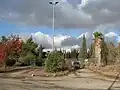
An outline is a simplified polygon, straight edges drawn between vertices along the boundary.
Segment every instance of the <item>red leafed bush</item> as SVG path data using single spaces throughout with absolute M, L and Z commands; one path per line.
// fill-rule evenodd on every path
M 0 63 L 4 63 L 5 61 L 6 60 L 7 60 L 9 55 L 11 55 L 11 56 L 15 54 L 19 55 L 20 52 L 22 48 L 22 41 L 18 38 L 13 38 L 9 40 L 5 43 L 1 43 L 0 46 Z
M 9 41 L 8 41 L 6 45 L 7 47 L 7 53 L 12 54 L 16 53 L 20 53 L 22 47 L 22 43 L 20 39 L 13 39 Z
M 6 54 L 7 55 L 5 48 L 6 50 L 6 45 L 4 44 L 0 44 L 0 64 L 3 63 L 6 58 Z

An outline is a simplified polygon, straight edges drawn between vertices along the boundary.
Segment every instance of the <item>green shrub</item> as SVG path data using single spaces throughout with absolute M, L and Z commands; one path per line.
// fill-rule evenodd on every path
M 37 59 L 36 62 L 36 66 L 44 66 L 45 60 L 46 59 Z
M 45 62 L 45 68 L 47 72 L 57 72 L 61 70 L 62 70 L 64 65 L 63 65 L 64 63 L 64 59 L 61 57 L 64 56 L 60 53 L 56 51 L 53 52 L 48 55 L 48 57 Z
M 26 65 L 30 65 L 34 63 L 35 56 L 31 53 L 29 53 L 25 56 L 20 58 L 22 62 Z

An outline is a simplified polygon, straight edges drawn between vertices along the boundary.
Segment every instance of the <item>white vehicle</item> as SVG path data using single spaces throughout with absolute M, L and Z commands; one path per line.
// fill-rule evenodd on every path
M 80 64 L 79 61 L 72 61 L 72 69 L 79 69 L 80 68 Z

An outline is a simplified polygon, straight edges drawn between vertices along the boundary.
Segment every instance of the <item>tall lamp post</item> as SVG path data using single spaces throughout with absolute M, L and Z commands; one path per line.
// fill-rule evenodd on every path
M 55 5 L 59 4 L 58 3 L 57 1 L 50 1 L 49 4 L 52 5 L 53 11 L 52 9 L 53 13 L 53 20 L 52 25 L 53 33 L 53 37 L 52 48 L 53 52 L 55 49 L 54 36 L 55 32 L 55 27 L 54 29 L 55 25 L 55 19 L 54 21 L 55 15 Z

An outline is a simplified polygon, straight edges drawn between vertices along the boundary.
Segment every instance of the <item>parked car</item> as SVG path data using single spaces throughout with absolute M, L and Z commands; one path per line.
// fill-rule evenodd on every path
M 85 59 L 83 58 L 79 58 L 80 67 L 81 69 L 85 67 Z
M 72 61 L 72 69 L 79 69 L 80 67 L 80 62 L 78 61 Z

